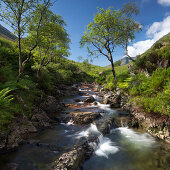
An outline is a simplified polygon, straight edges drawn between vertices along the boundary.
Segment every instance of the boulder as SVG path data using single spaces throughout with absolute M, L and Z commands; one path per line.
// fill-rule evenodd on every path
M 72 115 L 74 119 L 74 123 L 79 124 L 90 124 L 91 123 L 96 119 L 101 117 L 100 113 L 94 112 L 71 112 L 70 114 Z
M 118 93 L 113 94 L 109 93 L 111 94 L 105 94 L 103 98 L 103 103 L 106 104 L 110 104 L 110 107 L 113 108 L 120 108 L 121 98 L 120 93 L 116 92 Z
M 80 102 L 82 100 L 78 99 L 75 99 L 75 102 Z
M 97 145 L 98 141 L 98 138 L 96 137 L 90 137 L 89 139 L 81 138 L 77 145 L 70 151 L 66 153 L 64 153 L 54 162 L 52 164 L 49 169 L 58 170 L 78 170 L 82 169 L 82 166 L 85 161 L 85 160 L 89 159 L 92 154 L 93 154 L 94 150 L 94 146 L 92 144 L 96 143 Z
M 95 101 L 95 102 L 92 103 L 95 105 L 99 104 Z
M 44 100 L 44 102 L 40 104 L 40 108 L 46 112 L 49 117 L 54 116 L 54 114 L 55 114 L 64 109 L 64 104 L 59 102 L 56 98 L 52 96 L 48 96 L 46 100 L 45 102 Z
M 28 118 L 22 115 L 21 115 L 13 119 L 13 120 L 10 126 L 10 131 L 8 135 L 6 135 L 6 139 L 2 141 L 5 142 L 4 145 L 0 144 L 0 146 L 4 146 L 0 148 L 2 152 L 4 152 L 15 149 L 27 139 L 34 133 L 38 132 L 37 130 L 31 121 L 28 120 Z
M 84 100 L 85 103 L 93 103 L 95 100 L 96 99 L 92 96 L 89 97 Z
M 46 114 L 43 110 L 37 107 L 33 110 L 33 117 L 32 115 L 31 121 L 32 121 L 34 126 L 39 129 L 41 129 L 51 127 L 51 123 L 53 122 Z

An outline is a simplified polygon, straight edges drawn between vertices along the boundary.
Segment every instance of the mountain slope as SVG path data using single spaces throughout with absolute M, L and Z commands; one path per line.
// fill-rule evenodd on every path
M 11 32 L 0 24 L 0 36 L 1 36 L 8 39 L 15 40 L 17 37 L 11 33 Z

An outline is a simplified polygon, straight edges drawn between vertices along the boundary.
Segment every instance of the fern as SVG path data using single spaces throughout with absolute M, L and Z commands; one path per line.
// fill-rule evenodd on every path
M 7 88 L 6 88 L 0 91 L 0 108 L 8 107 L 12 99 L 13 101 L 13 98 L 14 100 L 13 95 L 9 95 L 7 94 L 11 92 L 11 89 Z

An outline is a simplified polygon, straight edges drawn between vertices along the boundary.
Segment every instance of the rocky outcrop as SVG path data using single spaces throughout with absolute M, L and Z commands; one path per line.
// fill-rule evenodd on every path
M 32 135 L 32 134 L 37 132 L 37 130 L 31 121 L 28 120 L 27 117 L 23 116 L 17 116 L 12 122 L 9 128 L 9 130 L 8 134 L 4 136 L 4 137 L 1 141 L 0 148 L 1 152 L 4 152 L 12 150 L 16 148 Z
M 131 108 L 131 113 L 133 116 L 131 122 L 131 126 L 134 127 L 140 127 L 146 130 L 147 130 L 147 132 L 154 136 L 164 140 L 169 143 L 170 143 L 170 117 L 168 115 L 164 115 L 153 113 L 146 113 L 141 109 L 137 107 L 135 102 Z
M 48 96 L 46 100 L 40 104 L 40 108 L 46 112 L 48 116 L 49 117 L 51 118 L 56 117 L 57 113 L 58 113 L 63 110 L 64 106 L 64 104 L 62 103 L 60 103 L 60 101 L 56 99 L 56 98 L 52 96 Z
M 135 103 L 131 104 L 130 104 L 127 102 L 129 97 L 128 94 L 124 94 L 122 95 L 118 89 L 116 93 L 110 92 L 104 92 L 101 90 L 99 86 L 96 86 L 96 90 L 98 91 L 102 91 L 99 95 L 103 97 L 103 103 L 106 104 L 110 104 L 112 108 L 116 108 L 120 107 L 124 110 L 127 110 L 129 113 L 128 118 L 127 120 L 127 116 L 124 120 L 123 118 L 118 121 L 118 125 L 127 125 L 131 127 L 138 128 L 142 128 L 152 135 L 169 143 L 170 143 L 170 116 L 157 113 L 152 113 L 154 112 L 147 113 L 142 109 L 138 107 Z
M 117 128 L 118 127 L 116 121 L 115 122 L 115 118 L 116 117 L 112 116 L 108 118 L 101 124 L 103 125 L 96 125 L 99 127 L 99 131 L 104 135 L 109 134 L 110 133 L 110 129 L 113 128 Z
M 101 117 L 100 113 L 94 112 L 71 112 L 70 115 L 72 115 L 74 119 L 74 123 L 76 124 L 80 124 L 80 125 L 84 124 L 88 124 L 92 123 L 95 119 L 97 119 Z
M 70 151 L 66 153 L 63 153 L 56 161 L 52 163 L 52 166 L 48 169 L 59 170 L 63 170 L 61 169 L 68 170 L 78 170 L 82 169 L 82 164 L 83 164 L 85 160 L 89 159 L 90 157 L 93 153 L 95 148 L 94 144 L 95 142 L 97 147 L 98 139 L 97 137 L 91 137 L 87 139 L 83 138 L 81 138 L 77 145 Z
M 121 98 L 120 92 L 116 92 L 118 93 L 106 93 L 103 97 L 103 103 L 106 104 L 110 104 L 110 107 L 113 108 L 120 108 Z
M 47 116 L 46 112 L 41 109 L 37 107 L 33 110 L 33 115 L 31 119 L 32 122 L 35 127 L 40 130 L 42 129 L 51 127 L 53 122 L 55 121 L 53 121 Z
M 93 96 L 91 96 L 87 98 L 83 101 L 86 103 L 93 103 L 95 100 Z

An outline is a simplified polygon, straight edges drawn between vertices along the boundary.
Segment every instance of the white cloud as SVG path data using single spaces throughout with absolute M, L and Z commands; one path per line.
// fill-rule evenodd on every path
M 158 0 L 158 3 L 164 6 L 170 6 L 170 0 Z
M 128 51 L 130 56 L 135 57 L 135 56 L 143 53 L 147 50 L 159 39 L 163 36 L 169 33 L 170 31 L 170 16 L 166 17 L 162 22 L 155 22 L 149 27 L 147 33 L 146 31 L 146 35 L 149 39 L 143 41 L 139 41 L 135 43 L 131 46 L 128 47 Z

